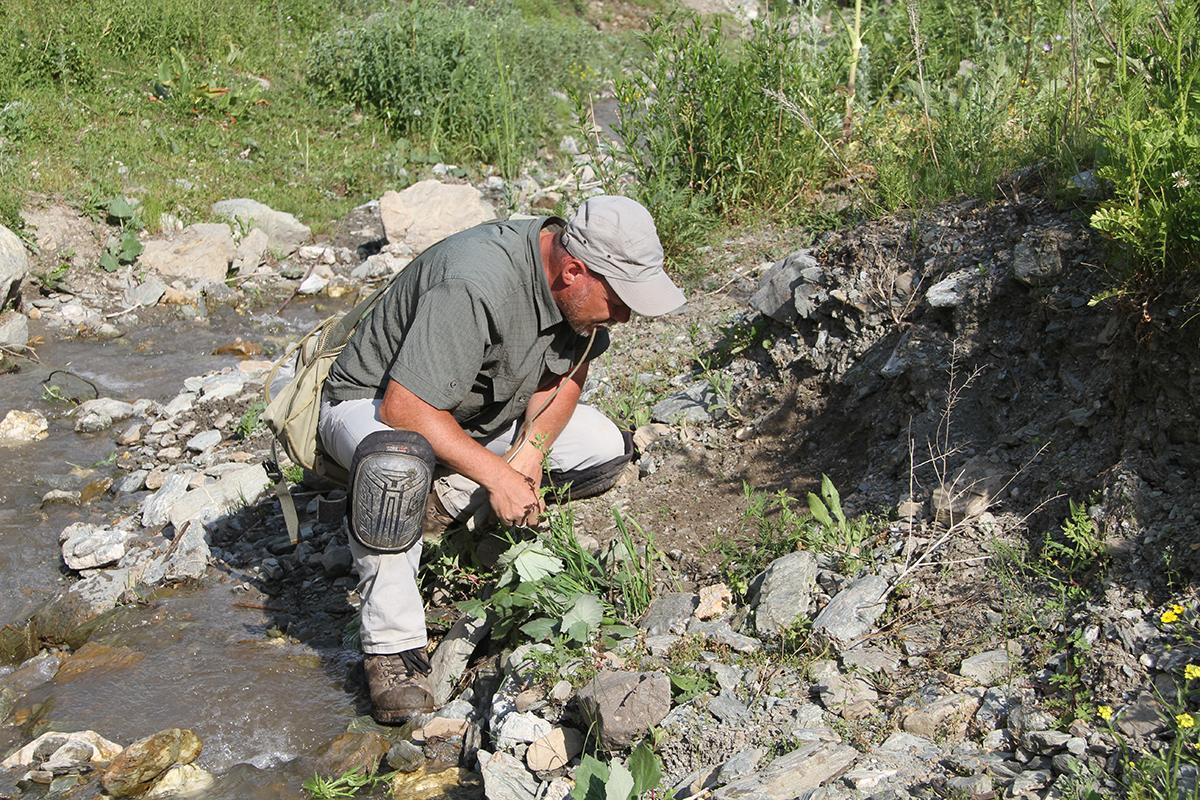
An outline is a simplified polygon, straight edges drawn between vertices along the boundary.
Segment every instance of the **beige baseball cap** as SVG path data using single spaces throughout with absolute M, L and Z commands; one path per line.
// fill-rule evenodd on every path
M 563 243 L 569 253 L 580 260 L 592 271 L 604 277 L 619 297 L 632 311 L 645 316 L 658 316 L 680 308 L 687 301 L 684 295 L 663 270 L 664 255 L 652 216 L 640 203 L 623 196 L 601 195 L 586 200 L 567 224 L 563 234 Z

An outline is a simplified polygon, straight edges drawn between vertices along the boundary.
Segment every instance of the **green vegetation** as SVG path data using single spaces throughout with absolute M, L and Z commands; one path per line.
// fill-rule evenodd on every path
M 336 777 L 325 777 L 314 775 L 303 783 L 303 788 L 312 800 L 338 800 L 357 797 L 362 790 L 370 790 L 389 781 L 396 773 L 368 775 L 359 770 L 353 770 Z
M 645 797 L 658 797 L 663 777 L 661 761 L 648 744 L 642 743 L 633 749 L 625 763 L 616 760 L 606 763 L 590 755 L 584 755 L 575 773 L 575 784 L 570 795 L 573 800 L 632 800 Z
M 266 408 L 266 403 L 262 401 L 256 401 L 247 407 L 239 419 L 235 427 L 234 434 L 240 440 L 245 440 L 264 428 L 262 420 L 262 415 Z

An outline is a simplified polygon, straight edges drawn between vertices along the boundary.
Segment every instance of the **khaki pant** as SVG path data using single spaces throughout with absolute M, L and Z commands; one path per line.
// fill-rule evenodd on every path
M 359 580 L 358 589 L 361 599 L 361 639 L 363 652 L 370 654 L 390 654 L 425 646 L 427 642 L 423 601 L 418 591 L 417 576 L 422 548 L 420 541 L 404 554 L 382 554 L 363 547 L 350 537 L 350 546 Z M 553 445 L 548 460 L 554 471 L 570 471 L 598 466 L 621 456 L 626 448 L 617 426 L 595 408 L 580 404 Z M 378 419 L 380 400 L 360 399 L 331 404 L 322 402 L 318 431 L 324 451 L 348 471 L 358 444 L 370 433 L 390 428 Z M 486 503 L 486 491 L 464 476 L 439 470 L 433 486 L 447 511 L 455 517 Z M 479 443 L 498 454 L 503 454 L 510 446 L 518 430 L 516 422 L 502 433 Z

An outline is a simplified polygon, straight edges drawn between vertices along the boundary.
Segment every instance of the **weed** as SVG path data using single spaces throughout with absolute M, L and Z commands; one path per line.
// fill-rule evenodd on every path
M 264 429 L 262 415 L 266 408 L 266 403 L 262 401 L 255 401 L 243 413 L 236 424 L 234 433 L 236 438 L 240 440 L 247 440 L 256 433 Z
M 391 780 L 395 773 L 368 775 L 360 770 L 356 769 L 341 774 L 335 778 L 330 778 L 314 775 L 303 783 L 303 788 L 312 800 L 337 800 L 356 797 L 364 789 L 370 790 Z
M 575 772 L 575 784 L 569 796 L 574 800 L 635 800 L 639 798 L 657 796 L 663 777 L 661 761 L 648 744 L 644 742 L 633 749 L 626 763 L 616 760 L 605 763 L 591 755 L 585 754 Z
M 292 484 L 300 484 L 304 478 L 304 472 L 303 468 L 295 464 L 288 464 L 281 468 L 282 474 L 287 481 Z

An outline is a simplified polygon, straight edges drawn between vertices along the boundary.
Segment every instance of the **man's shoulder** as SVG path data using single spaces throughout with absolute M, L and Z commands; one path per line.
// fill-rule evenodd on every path
M 486 223 L 455 234 L 434 245 L 420 257 L 429 262 L 427 268 L 435 269 L 437 282 L 463 282 L 486 300 L 502 304 L 515 292 L 526 291 L 534 263 L 530 243 L 533 226 L 540 227 L 540 220 L 517 220 Z

